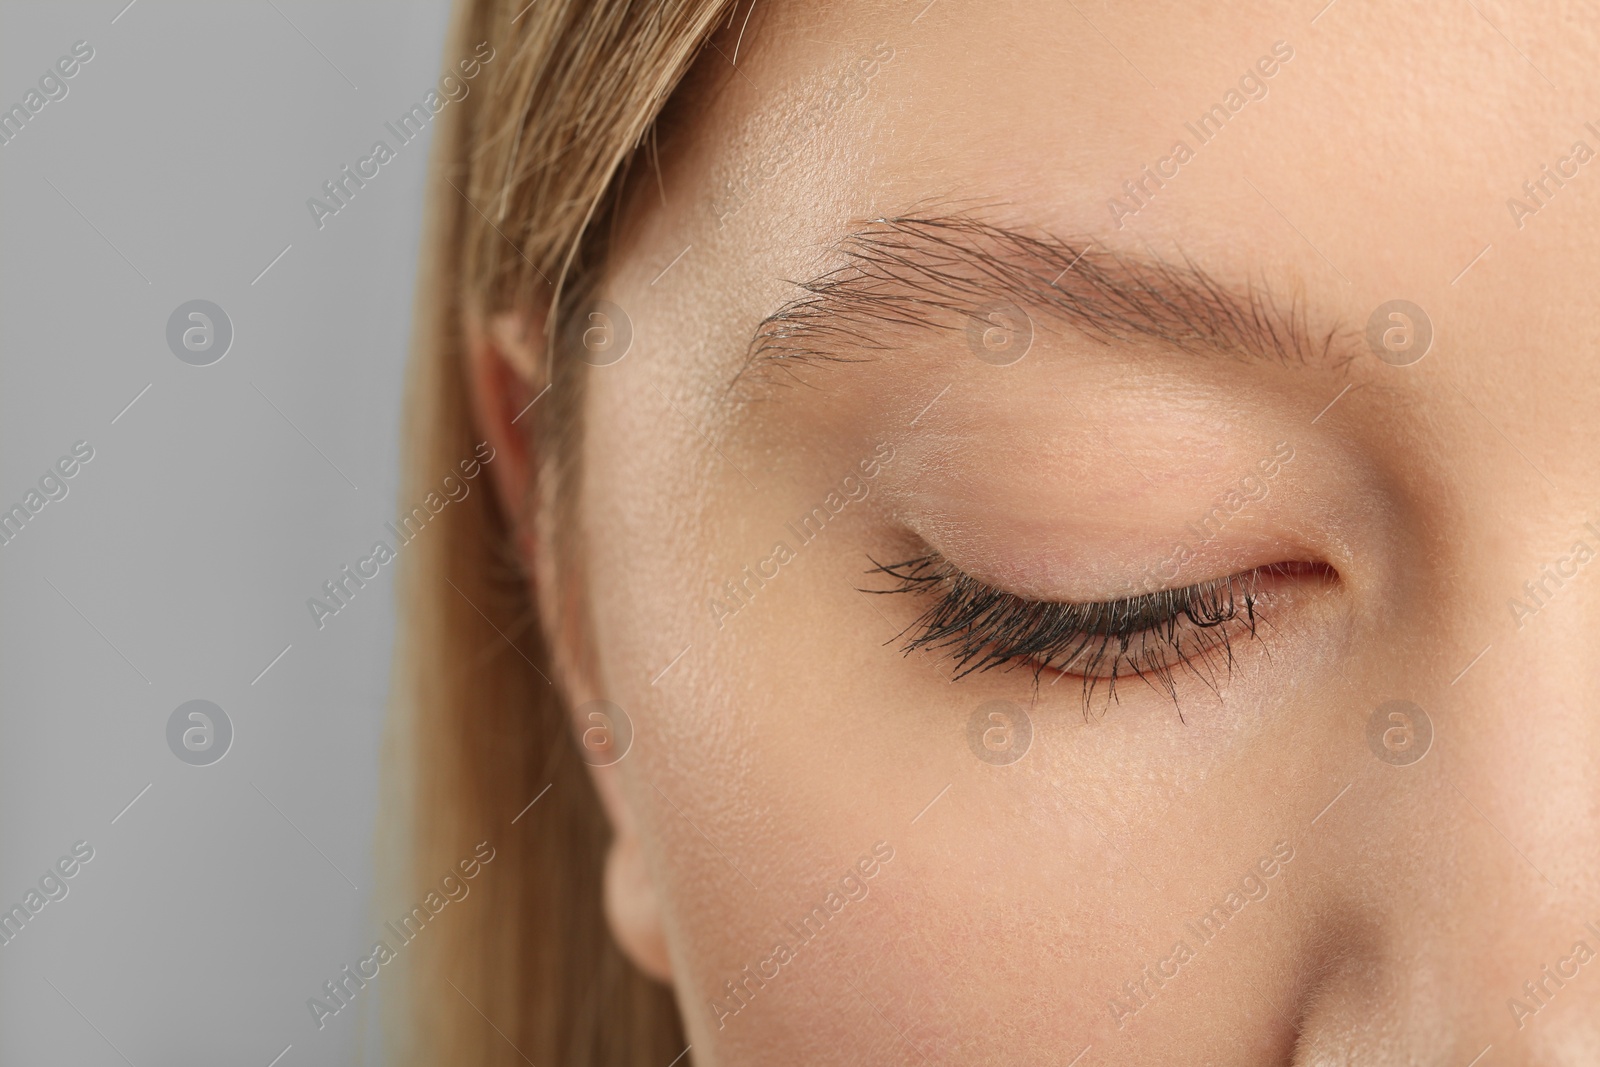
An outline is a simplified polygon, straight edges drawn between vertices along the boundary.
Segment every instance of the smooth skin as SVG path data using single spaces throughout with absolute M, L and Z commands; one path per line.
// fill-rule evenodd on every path
M 503 497 L 517 513 L 570 702 L 611 699 L 632 718 L 632 750 L 594 777 L 617 832 L 607 878 L 608 914 L 624 949 L 678 992 L 696 1064 L 1592 1064 L 1600 1061 L 1599 572 L 1575 547 L 1600 551 L 1595 323 L 1600 322 L 1600 165 L 1571 162 L 1575 141 L 1600 151 L 1599 21 L 1578 5 L 1364 3 L 1140 5 L 1054 2 L 762 3 L 708 51 L 663 130 L 661 176 L 637 183 L 601 295 L 626 310 L 635 336 L 625 359 L 588 370 L 576 562 L 549 558 L 549 507 L 526 504 L 537 463 L 510 419 L 538 392 L 542 324 L 501 313 L 473 327 L 473 387 Z M 963 329 L 883 328 L 852 362 L 799 366 L 795 377 L 739 374 L 761 319 L 801 294 L 794 284 L 841 265 L 840 241 L 883 216 L 954 214 L 1053 235 L 1094 256 L 1186 257 L 1236 292 L 1257 284 L 1300 305 L 1335 357 L 1286 364 L 1092 337 L 1040 309 L 1032 348 L 1007 367 L 977 357 Z M 1176 586 L 1280 563 L 1300 565 L 1263 593 L 1258 634 L 1232 640 L 1232 665 L 1175 673 L 1176 697 L 1124 675 L 1114 689 L 1018 667 L 965 676 L 939 651 L 901 651 L 926 600 L 887 588 L 869 567 L 936 548 L 965 572 L 1021 597 L 1074 602 L 1118 597 L 1283 442 L 1293 455 L 1183 568 Z M 1424 308 L 1435 337 L 1422 360 L 1399 367 L 1376 357 L 1363 333 L 1374 308 L 1398 298 Z M 980 760 L 968 734 L 978 708 L 999 699 L 1026 709 L 1032 740 L 1015 763 Z M 1391 699 L 1421 707 L 1434 735 L 1423 759 L 1401 766 L 1369 741 L 1369 720 Z M 1186 130 L 1280 42 L 1293 52 L 1207 144 Z M 1123 187 L 1183 140 L 1193 155 L 1133 213 Z M 807 544 L 787 529 L 850 477 L 860 487 Z M 804 113 L 872 55 L 877 65 L 814 125 Z M 725 591 L 749 566 L 777 574 L 735 601 Z M 828 919 L 804 946 L 790 928 L 819 904 Z M 1227 923 L 1206 939 L 1192 925 L 1219 903 Z M 1576 175 L 1528 195 L 1544 164 Z M 553 590 L 575 581 L 589 625 Z

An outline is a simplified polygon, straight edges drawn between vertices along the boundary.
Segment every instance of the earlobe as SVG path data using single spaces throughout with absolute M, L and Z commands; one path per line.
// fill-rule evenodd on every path
M 604 876 L 604 902 L 606 915 L 614 937 L 629 959 L 644 973 L 664 983 L 671 983 L 672 970 L 666 944 L 660 901 L 637 835 L 630 830 L 618 830 L 608 852 Z

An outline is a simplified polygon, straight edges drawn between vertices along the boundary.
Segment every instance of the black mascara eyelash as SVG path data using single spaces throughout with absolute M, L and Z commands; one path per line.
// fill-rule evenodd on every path
M 876 593 L 905 593 L 938 597 L 895 641 L 908 637 L 902 651 L 908 655 L 919 650 L 947 651 L 955 663 L 955 678 L 998 668 L 1032 667 L 1036 689 L 1046 667 L 1082 673 L 1086 716 L 1096 685 L 1106 682 L 1109 701 L 1115 701 L 1118 678 L 1135 675 L 1177 702 L 1176 666 L 1182 665 L 1213 689 L 1218 661 L 1231 672 L 1233 657 L 1229 623 L 1241 620 L 1250 637 L 1255 637 L 1258 621 L 1256 581 L 1267 568 L 1183 587 L 1101 602 L 1069 603 L 1030 600 L 992 588 L 960 571 L 935 552 L 897 563 L 881 564 L 874 560 L 870 572 L 894 579 L 894 588 L 863 590 Z

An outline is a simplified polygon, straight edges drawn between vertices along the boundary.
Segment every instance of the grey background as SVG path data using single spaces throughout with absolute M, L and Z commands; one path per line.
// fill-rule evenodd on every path
M 278 1067 L 376 1061 L 376 1015 L 344 1011 L 318 1032 L 304 1002 L 373 942 L 374 820 L 393 621 L 392 565 L 319 633 L 304 602 L 376 541 L 395 508 L 400 390 L 410 319 L 428 141 L 412 142 L 319 233 L 304 203 L 437 82 L 444 57 L 445 0 L 322 4 L 296 0 L 217 2 L 0 3 L 0 106 L 9 109 L 76 40 L 88 40 L 96 55 L 0 154 L 0 507 L 8 510 L 76 440 L 89 440 L 96 455 L 0 554 L 0 907 L 10 908 L 75 841 L 88 840 L 96 856 L 0 955 L 0 1064 L 266 1065 L 291 1045 Z M 167 349 L 164 326 L 173 308 L 196 297 L 219 303 L 235 326 L 231 352 L 211 367 L 186 366 Z M 184 765 L 166 747 L 166 720 L 179 703 L 212 700 L 229 714 L 236 734 L 226 758 L 206 768 Z M 360 1003 L 374 1009 L 390 968 Z

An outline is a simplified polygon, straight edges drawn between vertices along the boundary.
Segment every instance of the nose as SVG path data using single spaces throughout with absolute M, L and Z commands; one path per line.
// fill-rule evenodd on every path
M 1296 1064 L 1437 1064 L 1452 1067 L 1571 1067 L 1600 1063 L 1600 725 L 1600 673 L 1594 668 L 1600 627 L 1600 536 L 1584 525 L 1544 524 L 1481 531 L 1431 601 L 1434 615 L 1407 621 L 1436 649 L 1460 650 L 1412 665 L 1412 674 L 1368 685 L 1363 713 L 1371 759 L 1352 773 L 1349 792 L 1305 852 L 1325 870 L 1324 893 L 1303 927 L 1310 972 L 1303 976 Z M 1410 703 L 1385 699 L 1381 686 L 1407 693 Z

